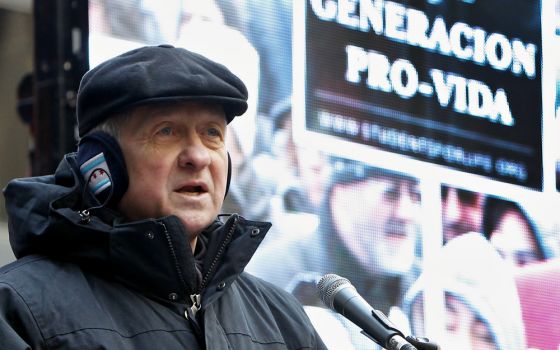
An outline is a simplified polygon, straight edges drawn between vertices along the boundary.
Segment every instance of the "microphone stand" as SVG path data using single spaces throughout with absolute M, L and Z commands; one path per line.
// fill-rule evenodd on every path
M 421 337 L 417 337 L 410 335 L 404 338 L 419 350 L 440 350 L 440 349 L 439 345 L 434 342 L 430 342 L 428 338 Z
M 428 338 L 422 337 L 417 337 L 410 335 L 405 337 L 403 333 L 393 325 L 391 321 L 379 310 L 373 309 L 371 313 L 373 317 L 383 324 L 386 328 L 396 333 L 393 337 L 398 337 L 403 338 L 418 350 L 441 350 L 438 344 L 431 342 Z M 362 329 L 361 333 L 373 341 L 379 344 L 375 339 Z
M 441 349 L 437 343 L 429 341 L 429 339 L 424 337 L 417 337 L 410 335 L 403 338 L 418 350 L 441 350 Z M 376 341 L 364 331 L 363 330 L 360 332 L 371 340 L 378 344 L 378 342 Z

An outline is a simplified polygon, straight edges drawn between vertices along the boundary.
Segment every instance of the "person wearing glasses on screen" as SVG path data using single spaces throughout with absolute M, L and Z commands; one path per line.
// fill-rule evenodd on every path
M 258 252 L 247 268 L 251 273 L 284 287 L 298 297 L 303 304 L 312 307 L 324 307 L 319 299 L 315 284 L 325 273 L 334 273 L 349 279 L 363 297 L 375 308 L 387 314 L 400 306 L 404 292 L 409 284 L 416 276 L 417 261 L 420 257 L 418 244 L 420 229 L 420 194 L 417 180 L 406 175 L 368 166 L 362 163 L 333 157 L 331 175 L 320 211 L 320 223 L 317 231 L 311 234 L 303 234 L 283 240 L 278 238 L 277 243 Z M 358 332 L 351 334 L 356 348 L 371 348 L 371 342 Z M 317 328 L 325 321 L 327 316 L 315 318 Z
M 198 54 L 168 45 L 137 48 L 100 64 L 84 75 L 78 93 L 77 116 L 80 140 L 77 153 L 65 155 L 54 175 L 12 180 L 4 190 L 12 248 L 18 260 L 0 269 L 0 348 L 9 349 L 326 349 L 301 306 L 290 294 L 243 271 L 270 227 L 270 223 L 252 221 L 235 214 L 219 217 L 220 208 L 229 188 L 230 161 L 225 145 L 228 123 L 247 110 L 247 90 L 243 82 L 225 67 Z

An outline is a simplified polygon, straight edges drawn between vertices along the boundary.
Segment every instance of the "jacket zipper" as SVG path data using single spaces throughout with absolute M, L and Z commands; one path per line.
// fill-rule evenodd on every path
M 158 222 L 162 227 L 165 235 L 172 258 L 174 262 L 175 268 L 178 276 L 184 288 L 186 288 L 187 284 L 182 274 L 180 265 L 175 251 L 173 245 L 170 234 L 169 233 L 167 229 L 165 224 L 162 222 Z
M 195 294 L 190 295 L 191 300 L 193 303 L 191 310 L 194 317 L 201 308 L 201 294 L 213 273 L 216 267 L 218 262 L 223 254 L 227 246 L 231 240 L 237 224 L 238 222 L 238 216 L 234 213 L 234 221 L 231 227 L 227 233 L 225 238 L 222 242 L 216 254 L 202 280 L 198 288 L 196 289 Z
M 192 326 L 196 336 L 200 339 L 203 339 L 203 334 L 201 329 L 197 322 L 195 317 L 196 313 L 200 308 L 197 304 L 200 305 L 200 297 L 192 299 L 198 294 L 193 294 L 195 295 L 191 295 L 191 300 L 194 304 L 189 308 L 185 309 L 184 315 L 191 325 Z M 162 226 L 168 245 L 171 254 L 174 262 L 177 274 L 185 290 L 187 285 L 181 272 L 180 265 L 178 261 L 177 256 L 172 243 L 171 237 L 167 229 L 165 224 L 162 222 L 157 222 Z

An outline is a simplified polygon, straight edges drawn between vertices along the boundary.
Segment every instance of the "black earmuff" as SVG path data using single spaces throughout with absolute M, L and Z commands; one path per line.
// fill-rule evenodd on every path
M 229 190 L 231 180 L 232 166 L 231 157 L 229 153 L 230 152 L 227 152 L 228 162 L 227 178 L 225 196 L 224 194 L 224 199 L 227 195 Z
M 77 158 L 81 173 L 87 186 L 100 202 L 114 208 L 120 200 L 128 188 L 128 175 L 123 153 L 116 139 L 107 133 L 102 131 L 96 131 L 83 137 L 80 141 L 78 147 Z

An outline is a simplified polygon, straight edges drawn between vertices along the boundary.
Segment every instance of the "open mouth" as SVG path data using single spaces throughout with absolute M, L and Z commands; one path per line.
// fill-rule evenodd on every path
M 386 237 L 393 240 L 402 240 L 407 238 L 407 236 L 406 232 L 401 231 L 399 232 L 390 232 L 386 233 Z
M 197 195 L 205 193 L 207 191 L 201 186 L 185 186 L 178 189 L 177 192 L 190 195 Z
M 385 234 L 388 238 L 395 239 L 402 239 L 407 238 L 408 234 L 407 231 L 407 227 L 403 223 L 395 222 L 390 222 L 385 228 Z

